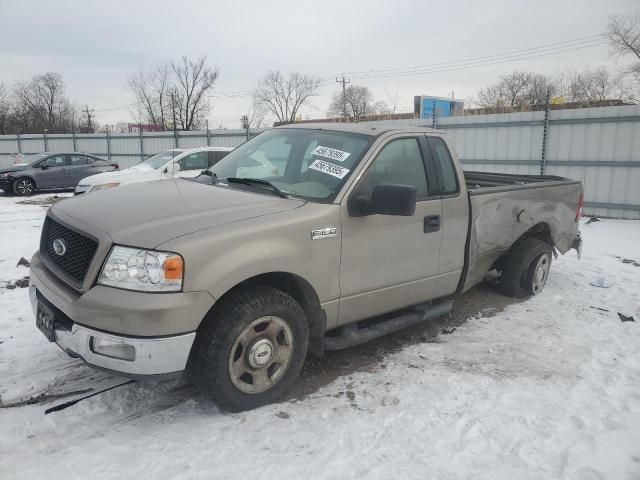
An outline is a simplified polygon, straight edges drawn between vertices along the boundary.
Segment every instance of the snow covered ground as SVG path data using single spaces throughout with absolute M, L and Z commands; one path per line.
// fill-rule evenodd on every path
M 376 371 L 349 373 L 316 392 L 301 398 L 238 414 L 225 414 L 178 381 L 127 385 L 83 401 L 60 412 L 44 415 L 44 409 L 65 399 L 0 410 L 0 479 L 117 478 L 318 478 L 634 479 L 640 479 L 640 222 L 605 220 L 582 226 L 586 249 L 580 262 L 574 251 L 554 263 L 549 281 L 541 296 L 511 306 L 492 316 L 471 318 L 453 333 L 388 354 Z M 46 211 L 42 206 L 16 204 L 16 199 L 0 197 L 0 400 L 5 405 L 37 395 L 118 384 L 120 380 L 92 370 L 65 356 L 36 330 L 25 288 L 6 289 L 7 282 L 22 278 L 29 270 L 15 265 L 21 256 L 28 258 L 38 245 L 39 230 Z M 589 285 L 602 276 L 609 289 Z M 622 322 L 617 313 L 635 317 L 635 321 Z

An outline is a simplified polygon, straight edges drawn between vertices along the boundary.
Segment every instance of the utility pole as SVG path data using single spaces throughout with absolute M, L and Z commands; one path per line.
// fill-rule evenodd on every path
M 91 112 L 89 110 L 88 105 L 85 105 L 85 112 L 87 119 L 87 133 L 92 133 L 93 131 L 92 123 L 92 119 L 95 115 Z
M 249 140 L 250 128 L 250 124 L 249 120 L 248 115 L 244 115 L 242 116 L 241 117 L 241 122 L 242 126 L 246 131 L 246 139 Z
M 346 84 L 350 83 L 350 81 L 345 78 L 344 74 L 342 74 L 341 77 L 336 78 L 336 82 L 342 84 L 342 89 L 343 93 L 342 97 L 343 107 L 343 116 L 347 118 L 346 99 Z

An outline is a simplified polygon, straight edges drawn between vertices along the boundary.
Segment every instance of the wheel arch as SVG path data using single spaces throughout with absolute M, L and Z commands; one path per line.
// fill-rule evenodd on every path
M 549 244 L 553 249 L 555 246 L 555 242 L 553 236 L 551 227 L 549 223 L 545 222 L 539 222 L 524 233 L 514 244 L 526 237 L 532 238 L 536 238 Z
M 11 186 L 12 190 L 14 188 L 13 187 L 18 180 L 26 178 L 32 181 L 34 185 L 34 192 L 38 187 L 38 185 L 35 179 L 32 175 L 27 174 L 23 174 L 18 176 L 10 178 Z
M 526 231 L 514 241 L 512 245 L 497 258 L 491 268 L 500 271 L 502 271 L 505 263 L 513 251 L 524 239 L 533 238 L 540 240 L 550 245 L 555 255 L 555 241 L 554 243 L 551 227 L 547 222 L 539 222 Z
M 230 294 L 240 289 L 255 286 L 268 286 L 279 290 L 289 295 L 300 304 L 309 322 L 309 351 L 315 355 L 322 356 L 324 352 L 324 335 L 326 327 L 326 315 L 320 304 L 318 294 L 310 283 L 301 276 L 289 272 L 275 271 L 255 275 L 229 288 L 214 304 L 206 316 L 215 315 L 216 306 Z

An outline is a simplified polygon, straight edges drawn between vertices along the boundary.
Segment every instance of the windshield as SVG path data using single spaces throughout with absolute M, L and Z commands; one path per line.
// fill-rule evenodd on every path
M 160 152 L 144 160 L 136 165 L 136 167 L 140 167 L 148 169 L 157 169 L 163 166 L 169 161 L 182 153 L 182 151 L 178 150 L 168 150 L 166 151 Z
M 228 178 L 249 178 L 265 180 L 271 183 L 287 195 L 297 196 L 314 201 L 331 202 L 361 158 L 369 145 L 370 137 L 363 135 L 331 131 L 299 129 L 274 129 L 267 131 L 248 141 L 231 152 L 209 170 L 223 182 Z

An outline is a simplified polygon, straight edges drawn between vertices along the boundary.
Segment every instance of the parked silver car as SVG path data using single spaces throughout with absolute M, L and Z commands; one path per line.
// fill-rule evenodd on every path
M 103 159 L 90 154 L 84 153 L 70 152 L 72 153 L 41 153 L 25 158 L 23 162 L 0 168 L 0 189 L 9 194 L 15 194 L 20 196 L 29 195 L 38 190 L 49 190 L 74 188 L 83 178 L 100 173 L 119 169 L 119 165 L 115 162 Z

